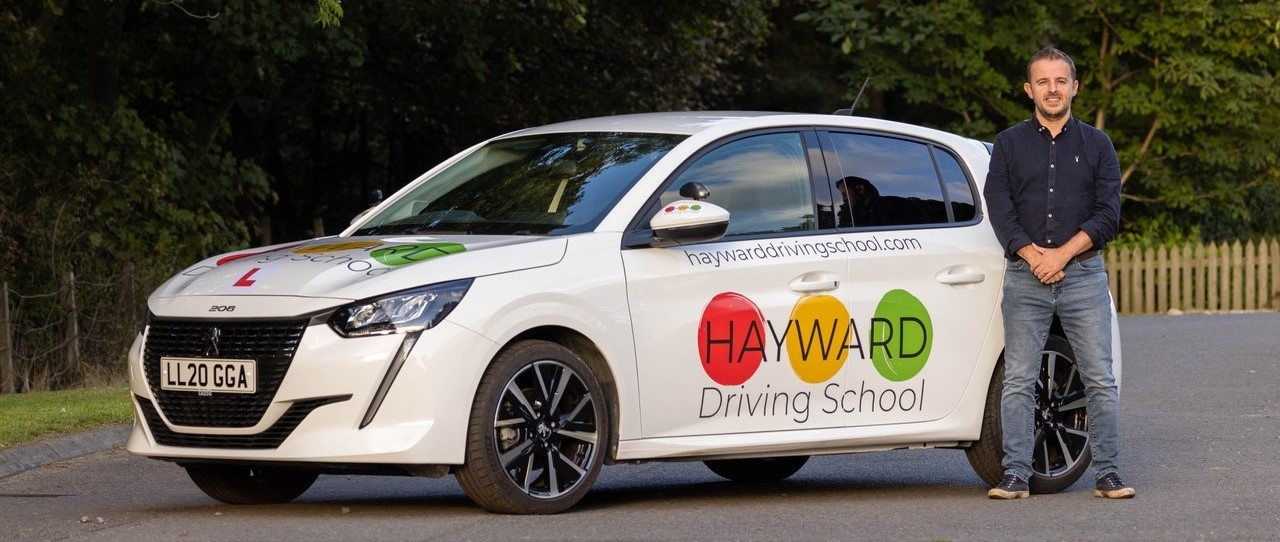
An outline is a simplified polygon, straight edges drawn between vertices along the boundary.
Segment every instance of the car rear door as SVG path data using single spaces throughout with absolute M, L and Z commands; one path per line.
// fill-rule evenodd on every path
M 853 243 L 856 252 L 850 255 L 850 314 L 862 339 L 846 365 L 849 374 L 841 390 L 829 389 L 822 404 L 839 410 L 849 425 L 895 424 L 938 420 L 954 411 L 982 367 L 983 384 L 999 346 L 992 341 L 1004 261 L 990 227 L 982 221 L 976 184 L 953 150 L 932 140 L 892 133 L 830 129 L 818 131 L 833 188 L 840 196 L 836 208 L 842 239 Z

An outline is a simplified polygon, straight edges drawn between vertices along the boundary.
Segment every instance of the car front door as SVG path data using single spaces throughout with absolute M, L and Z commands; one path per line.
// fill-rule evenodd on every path
M 822 386 L 843 381 L 851 326 L 845 302 L 849 295 L 847 248 L 839 243 L 824 166 L 814 132 L 786 131 L 751 135 L 723 143 L 692 159 L 673 176 L 654 210 L 678 201 L 680 188 L 691 181 L 709 188 L 707 200 L 730 211 L 728 234 L 714 242 L 667 248 L 638 247 L 622 251 L 638 361 L 643 433 L 645 438 L 770 431 L 839 426 L 840 418 L 817 412 Z

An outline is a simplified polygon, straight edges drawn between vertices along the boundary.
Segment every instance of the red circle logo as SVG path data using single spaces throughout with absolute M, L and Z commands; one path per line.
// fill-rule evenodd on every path
M 702 315 L 698 333 L 698 347 L 703 369 L 712 380 L 721 385 L 729 386 L 743 384 L 755 373 L 763 360 L 765 339 L 765 321 L 759 308 L 749 299 L 737 293 L 726 292 L 717 295 L 708 303 Z

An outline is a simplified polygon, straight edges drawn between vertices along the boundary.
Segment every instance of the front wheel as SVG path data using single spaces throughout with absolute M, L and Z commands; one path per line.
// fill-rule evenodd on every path
M 1087 471 L 1091 457 L 1084 385 L 1076 368 L 1074 353 L 1065 337 L 1050 334 L 1043 352 L 1040 374 L 1036 386 L 1036 408 L 1032 466 L 1033 474 L 1029 483 L 1032 493 L 1054 493 L 1070 487 Z M 1003 456 L 1000 406 L 1003 389 L 1004 363 L 1003 357 L 997 364 L 988 392 L 980 437 L 965 453 L 978 476 L 991 487 L 997 485 L 1003 474 L 1002 460 Z
M 185 467 L 190 478 L 207 495 L 219 501 L 229 504 L 277 504 L 291 501 L 309 489 L 318 476 L 317 472 L 257 466 L 235 465 L 190 465 Z
M 793 456 L 789 457 L 758 458 L 719 460 L 708 460 L 703 463 L 715 474 L 732 481 L 750 483 L 775 482 L 783 480 L 798 472 L 807 462 L 810 456 Z
M 556 343 L 532 340 L 518 343 L 500 353 L 481 380 L 472 408 L 464 464 L 457 472 L 457 480 L 472 500 L 489 511 L 519 514 L 547 514 L 561 512 L 573 506 L 586 494 L 603 468 L 603 446 L 610 442 L 611 432 L 603 389 L 589 366 L 574 352 Z

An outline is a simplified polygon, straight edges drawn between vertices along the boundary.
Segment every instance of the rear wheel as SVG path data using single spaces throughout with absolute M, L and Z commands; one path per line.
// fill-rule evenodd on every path
M 809 458 L 808 456 L 794 456 L 790 457 L 759 458 L 719 460 L 709 460 L 704 462 L 711 471 L 720 476 L 736 482 L 756 483 L 781 481 L 793 475 L 803 467 Z
M 190 478 L 207 495 L 219 501 L 229 504 L 272 504 L 289 502 L 304 493 L 314 482 L 318 476 L 316 472 L 256 466 L 234 465 L 190 465 L 185 467 Z
M 473 404 L 464 465 L 457 471 L 457 479 L 472 500 L 490 511 L 521 514 L 545 514 L 561 512 L 576 504 L 589 490 L 603 466 L 603 444 L 610 442 L 611 434 L 603 389 L 588 365 L 572 351 L 561 345 L 544 341 L 524 341 L 504 350 L 494 361 L 482 379 Z
M 1054 493 L 1070 487 L 1087 471 L 1091 458 L 1084 386 L 1076 367 L 1073 351 L 1065 337 L 1050 334 L 1043 353 L 1040 373 L 1036 386 L 1036 404 L 1033 452 L 1033 475 L 1029 483 L 1033 493 Z M 1002 460 L 1003 456 L 1000 409 L 1004 375 L 1004 358 L 997 363 L 988 392 L 980 438 L 965 452 L 977 475 L 990 486 L 998 484 L 1003 474 Z

